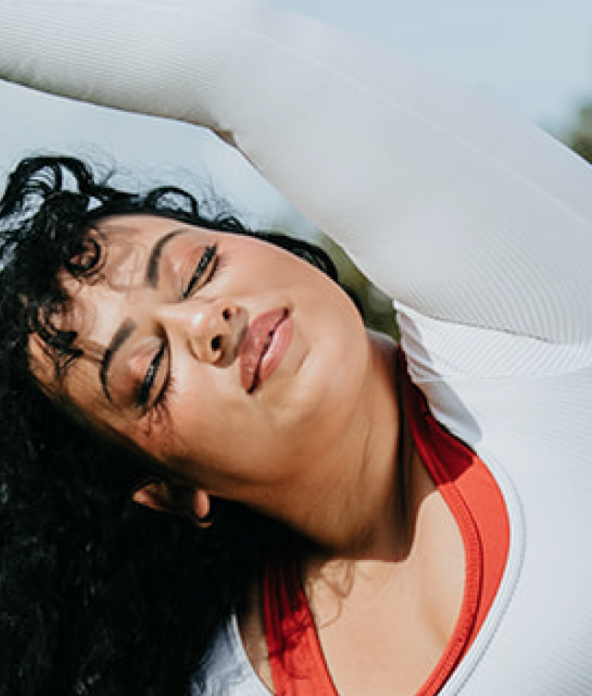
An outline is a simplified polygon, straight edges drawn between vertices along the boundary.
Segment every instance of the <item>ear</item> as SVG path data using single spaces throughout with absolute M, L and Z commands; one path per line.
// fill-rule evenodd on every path
M 172 501 L 173 497 L 171 494 L 168 484 L 162 481 L 152 481 L 142 485 L 132 493 L 132 500 L 136 503 L 156 511 L 171 512 L 173 506 Z
M 132 495 L 132 500 L 136 503 L 157 511 L 186 516 L 195 516 L 198 520 L 207 518 L 210 511 L 210 497 L 206 491 L 199 489 L 191 489 L 183 486 L 179 486 L 163 481 L 151 481 L 137 488 Z

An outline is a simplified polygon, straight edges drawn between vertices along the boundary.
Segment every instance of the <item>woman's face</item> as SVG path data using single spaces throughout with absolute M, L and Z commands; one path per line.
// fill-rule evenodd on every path
M 369 360 L 368 337 L 355 307 L 339 287 L 316 268 L 277 247 L 249 237 L 211 231 L 160 217 L 136 215 L 107 218 L 97 225 L 98 238 L 106 241 L 106 262 L 97 281 L 81 282 L 68 278 L 64 283 L 74 299 L 71 312 L 61 320 L 79 332 L 79 342 L 86 355 L 71 365 L 60 388 L 53 381 L 53 371 L 39 349 L 32 349 L 33 370 L 46 387 L 57 389 L 96 426 L 142 449 L 189 483 L 223 497 L 259 502 L 273 486 L 286 484 L 320 462 L 328 448 L 335 447 L 349 427 L 366 380 Z

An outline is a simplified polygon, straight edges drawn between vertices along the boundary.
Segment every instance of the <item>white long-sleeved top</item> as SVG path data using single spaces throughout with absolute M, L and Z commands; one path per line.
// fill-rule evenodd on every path
M 502 491 L 510 521 L 510 550 L 503 581 L 488 617 L 468 653 L 440 691 L 442 695 L 483 696 L 583 696 L 592 693 L 592 554 L 588 543 L 592 523 L 592 172 L 587 164 L 541 132 L 394 55 L 260 0 L 0 0 L 0 76 L 48 91 L 119 108 L 189 121 L 210 127 L 235 144 L 260 171 L 314 221 L 349 250 L 365 272 L 395 300 L 411 377 L 424 393 L 436 418 L 480 455 Z M 219 638 L 208 676 L 212 691 L 242 696 L 267 693 L 246 662 L 233 621 Z

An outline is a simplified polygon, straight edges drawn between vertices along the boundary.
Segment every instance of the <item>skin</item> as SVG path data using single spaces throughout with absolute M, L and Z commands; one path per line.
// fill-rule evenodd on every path
M 172 475 L 168 482 L 149 485 L 135 493 L 137 503 L 179 513 L 189 506 L 201 517 L 208 513 L 210 496 L 238 500 L 290 525 L 321 545 L 325 553 L 303 560 L 303 579 L 327 661 L 340 694 L 366 693 L 368 674 L 374 674 L 372 694 L 414 694 L 439 658 L 454 627 L 463 595 L 464 557 L 458 529 L 415 451 L 407 462 L 396 461 L 401 423 L 396 394 L 395 345 L 390 339 L 367 331 L 350 299 L 333 281 L 311 265 L 276 247 L 248 237 L 210 231 L 158 217 L 139 215 L 106 218 L 93 233 L 108 250 L 100 279 L 92 284 L 62 279 L 73 301 L 70 313 L 59 321 L 78 332 L 86 357 L 72 365 L 62 383 L 56 384 L 52 367 L 35 336 L 30 342 L 31 368 L 44 389 L 83 414 L 94 427 L 164 465 Z M 250 394 L 241 381 L 239 348 L 252 319 L 277 308 L 288 312 L 293 328 L 290 345 L 273 373 Z M 251 607 L 241 619 L 243 638 L 254 668 L 271 688 L 257 589 Z M 214 246 L 217 252 L 194 287 L 186 294 L 200 261 Z M 398 488 L 398 470 L 407 466 L 411 485 L 405 492 Z M 408 499 L 408 518 L 401 517 L 400 496 Z M 360 635 L 369 649 L 359 656 Z M 149 262 L 160 245 L 157 264 Z
M 367 332 L 353 304 L 338 286 L 317 269 L 275 246 L 244 236 L 213 232 L 157 217 L 135 215 L 108 218 L 97 225 L 96 237 L 107 242 L 108 251 L 100 282 L 82 283 L 65 277 L 64 284 L 74 300 L 71 313 L 60 321 L 78 331 L 86 356 L 71 367 L 63 384 L 58 386 L 39 346 L 32 345 L 32 367 L 43 387 L 63 397 L 99 429 L 143 451 L 172 471 L 180 483 L 196 492 L 195 500 L 201 513 L 208 508 L 204 494 L 239 500 L 281 519 L 326 545 L 341 547 L 360 545 L 374 530 L 377 509 L 392 510 L 394 462 L 398 434 L 397 407 L 393 389 L 393 343 Z M 245 329 L 255 316 L 277 308 L 289 310 L 294 332 L 287 352 L 272 376 L 250 395 L 240 381 L 238 348 Z M 137 407 L 137 392 L 163 342 L 166 346 L 146 406 Z M 112 357 L 103 389 L 99 364 L 118 329 L 133 323 L 133 330 Z M 189 298 L 182 297 L 206 248 L 217 245 L 217 266 L 210 265 Z M 162 248 L 154 288 L 144 282 L 150 255 L 159 241 L 178 231 Z M 161 487 L 137 495 L 139 502 L 167 507 L 167 491 Z M 358 491 L 365 490 L 368 496 L 361 504 Z

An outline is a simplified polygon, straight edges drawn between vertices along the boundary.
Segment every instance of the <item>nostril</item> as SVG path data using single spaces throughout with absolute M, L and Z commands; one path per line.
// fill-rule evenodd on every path
M 211 346 L 212 350 L 216 352 L 216 351 L 220 350 L 222 344 L 222 340 L 220 336 L 219 335 L 214 337 L 211 341 Z
M 231 317 L 231 313 L 230 309 L 226 308 L 223 311 L 223 316 L 224 320 L 228 321 Z

